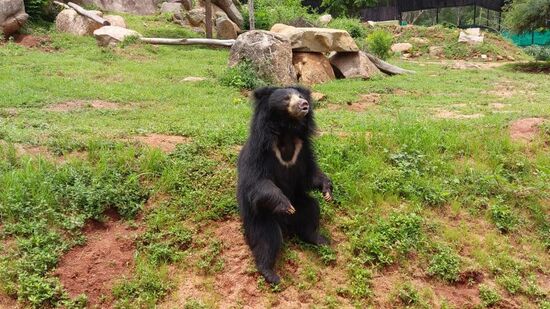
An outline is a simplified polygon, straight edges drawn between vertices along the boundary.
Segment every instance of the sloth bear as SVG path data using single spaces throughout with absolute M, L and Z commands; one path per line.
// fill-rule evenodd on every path
M 253 95 L 255 103 L 249 138 L 240 153 L 238 161 L 238 176 L 237 197 L 246 240 L 253 254 L 257 268 L 270 284 L 279 284 L 280 278 L 274 271 L 275 261 L 282 244 L 283 235 L 295 235 L 305 242 L 317 245 L 327 244 L 328 240 L 319 234 L 320 209 L 317 201 L 307 193 L 314 188 L 320 190 L 327 201 L 332 200 L 332 185 L 330 180 L 318 167 L 312 148 L 311 137 L 315 130 L 310 90 L 300 87 L 264 87 L 254 91 Z

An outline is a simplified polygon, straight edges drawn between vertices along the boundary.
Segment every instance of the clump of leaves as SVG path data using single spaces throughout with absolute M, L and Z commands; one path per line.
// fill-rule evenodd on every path
M 479 287 L 479 293 L 481 301 L 482 301 L 482 305 L 486 307 L 491 307 L 497 304 L 501 299 L 501 298 L 500 294 L 491 287 L 487 285 L 483 284 L 482 283 Z
M 550 61 L 550 46 L 543 46 L 533 45 L 525 48 L 524 49 L 525 53 L 535 58 L 535 60 L 540 61 Z
M 352 243 L 352 249 L 360 261 L 365 264 L 377 264 L 388 265 L 394 262 L 397 258 L 406 254 L 418 248 L 421 244 L 423 238 L 422 225 L 423 221 L 421 217 L 415 213 L 404 214 L 400 213 L 394 213 L 389 216 L 389 218 L 380 220 L 355 238 Z
M 507 233 L 516 229 L 517 225 L 519 224 L 519 220 L 517 216 L 513 210 L 508 206 L 504 204 L 498 203 L 494 203 L 496 204 L 491 205 L 489 210 L 490 210 L 491 219 L 495 224 L 498 229 L 503 233 Z
M 453 282 L 457 281 L 459 277 L 460 267 L 460 259 L 459 255 L 450 248 L 446 246 L 440 246 L 437 253 L 431 257 L 428 273 L 433 276 L 436 276 L 444 280 L 449 282 Z
M 397 298 L 403 305 L 408 306 L 419 304 L 421 299 L 420 294 L 416 288 L 409 282 L 407 282 L 400 287 L 397 292 Z
M 385 59 L 389 58 L 391 54 L 390 51 L 393 39 L 391 33 L 385 30 L 380 29 L 374 31 L 370 34 L 366 38 L 368 50 L 380 58 Z
M 225 86 L 238 88 L 241 89 L 253 89 L 267 85 L 267 82 L 260 78 L 257 72 L 249 61 L 243 61 L 235 66 L 227 69 L 220 78 L 220 83 Z
M 369 269 L 363 267 L 362 265 L 352 264 L 349 269 L 350 273 L 350 284 L 349 291 L 352 297 L 360 299 L 369 297 L 372 293 L 371 288 L 370 290 L 371 285 L 372 273 Z

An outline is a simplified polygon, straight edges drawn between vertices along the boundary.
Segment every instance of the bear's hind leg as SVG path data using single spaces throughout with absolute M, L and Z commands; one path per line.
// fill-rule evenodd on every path
M 258 219 L 251 223 L 246 232 L 249 245 L 253 254 L 258 271 L 262 274 L 267 282 L 273 284 L 280 284 L 280 277 L 275 273 L 274 269 L 277 256 L 282 245 L 282 235 L 280 227 L 276 221 L 272 218 L 262 218 L 264 219 L 255 218 Z
M 292 226 L 291 228 L 296 235 L 303 241 L 316 245 L 328 245 L 329 241 L 319 233 L 320 209 L 317 202 L 313 197 L 305 196 L 296 201 L 296 212 L 292 219 Z

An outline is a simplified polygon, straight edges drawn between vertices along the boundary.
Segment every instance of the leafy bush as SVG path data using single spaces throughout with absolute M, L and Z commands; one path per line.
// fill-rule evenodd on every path
M 269 30 L 275 23 L 293 24 L 297 21 L 314 25 L 316 22 L 317 16 L 308 12 L 307 8 L 303 6 L 300 0 L 282 0 L 278 1 L 266 0 L 256 0 L 254 4 L 255 6 L 255 28 Z M 249 30 L 249 14 L 247 6 L 243 4 L 242 8 L 242 12 L 245 23 L 245 28 Z
M 438 253 L 431 258 L 429 267 L 427 272 L 431 275 L 436 276 L 446 281 L 451 282 L 455 282 L 459 278 L 460 264 L 460 258 L 457 253 L 450 248 L 445 246 L 443 246 L 438 249 Z
M 380 220 L 366 231 L 353 240 L 352 247 L 354 253 L 363 264 L 377 264 L 388 265 L 393 263 L 397 258 L 406 254 L 418 248 L 423 238 L 422 227 L 422 218 L 418 215 L 414 213 L 407 214 L 393 213 L 389 218 Z
M 494 289 L 487 285 L 483 284 L 479 285 L 479 290 L 480 298 L 484 307 L 489 307 L 496 305 L 501 299 L 501 296 Z
M 506 205 L 500 203 L 496 203 L 490 206 L 491 218 L 499 230 L 503 233 L 507 233 L 514 230 L 518 224 L 519 220 L 516 215 L 510 207 Z
M 406 306 L 409 306 L 417 304 L 420 302 L 420 295 L 418 291 L 413 285 L 412 283 L 408 282 L 407 282 L 400 287 L 397 293 L 397 297 L 401 303 L 402 303 Z
M 231 68 L 228 68 L 223 74 L 220 79 L 220 83 L 225 86 L 231 87 L 235 87 L 241 89 L 253 89 L 264 86 L 268 83 L 259 77 L 256 71 L 251 63 L 247 61 L 243 61 Z
M 47 6 L 51 5 L 52 1 L 50 0 L 24 0 L 25 10 L 29 15 L 31 19 L 38 19 L 42 17 L 44 13 Z
M 535 60 L 542 61 L 550 61 L 550 46 L 542 46 L 532 45 L 534 46 L 529 46 L 525 48 L 524 49 L 525 53 L 535 58 Z
M 330 29 L 331 28 L 346 30 L 353 38 L 364 38 L 366 35 L 366 30 L 359 19 L 351 18 L 339 17 L 341 18 L 336 18 L 331 21 L 329 25 Z
M 391 33 L 385 30 L 380 29 L 375 31 L 368 35 L 366 40 L 367 44 L 368 50 L 377 56 L 382 59 L 386 59 L 390 57 L 390 51 L 393 39 Z

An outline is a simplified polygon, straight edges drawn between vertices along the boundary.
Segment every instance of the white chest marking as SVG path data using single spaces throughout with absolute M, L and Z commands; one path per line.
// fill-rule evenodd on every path
M 295 143 L 295 147 L 293 155 L 290 161 L 285 161 L 282 157 L 281 153 L 278 147 L 277 146 L 277 142 L 274 142 L 272 148 L 274 152 L 276 157 L 281 165 L 286 166 L 284 167 L 289 167 L 293 166 L 296 162 L 299 154 L 302 148 L 302 144 L 303 144 L 302 140 L 298 139 L 296 139 L 294 143 Z

